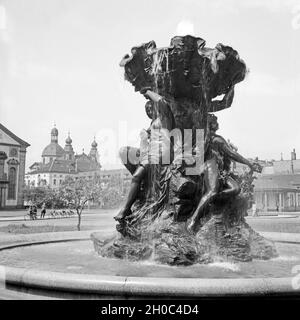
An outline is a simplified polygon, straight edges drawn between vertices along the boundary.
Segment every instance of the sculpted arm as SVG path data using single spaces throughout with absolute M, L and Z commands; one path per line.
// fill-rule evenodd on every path
M 145 90 L 141 90 L 141 94 L 142 93 L 148 98 L 153 101 L 159 118 L 161 119 L 163 126 L 164 127 L 170 130 L 172 129 L 172 124 L 173 116 L 169 105 L 165 99 L 160 95 L 159 94 L 152 91 L 147 88 L 143 89 Z
M 231 159 L 235 161 L 246 165 L 250 167 L 250 169 L 253 169 L 253 164 L 247 159 L 242 156 L 231 148 L 230 147 L 226 141 L 221 137 L 219 136 L 214 139 L 216 139 L 215 141 L 218 145 L 219 148 Z
M 163 100 L 162 96 L 161 96 L 158 94 L 148 89 L 145 89 L 143 93 L 141 90 L 141 94 L 142 92 L 146 97 L 150 98 L 153 102 L 159 102 L 162 98 Z
M 230 107 L 232 104 L 234 96 L 234 86 L 230 88 L 230 89 L 225 95 L 221 101 L 217 100 L 211 101 L 211 103 L 209 107 L 209 112 L 217 112 Z

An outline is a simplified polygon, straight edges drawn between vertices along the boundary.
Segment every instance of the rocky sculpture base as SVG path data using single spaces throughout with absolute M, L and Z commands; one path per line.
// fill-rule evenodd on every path
M 162 215 L 153 222 L 142 224 L 141 233 L 139 239 L 121 235 L 121 234 L 112 239 L 102 240 L 101 233 L 93 233 L 91 237 L 93 241 L 96 252 L 103 257 L 114 258 L 127 259 L 131 261 L 150 260 L 163 264 L 174 265 L 189 265 L 197 263 L 210 263 L 220 261 L 237 261 L 246 262 L 255 259 L 261 259 L 266 260 L 277 256 L 276 249 L 274 243 L 266 239 L 253 230 L 246 222 L 244 218 L 244 210 L 240 211 L 238 216 L 235 205 L 240 206 L 241 199 L 237 198 L 229 204 L 221 209 L 217 205 L 209 211 L 222 213 L 218 214 L 211 214 L 202 221 L 202 226 L 196 234 L 191 234 L 186 231 L 186 222 L 175 222 L 171 216 Z

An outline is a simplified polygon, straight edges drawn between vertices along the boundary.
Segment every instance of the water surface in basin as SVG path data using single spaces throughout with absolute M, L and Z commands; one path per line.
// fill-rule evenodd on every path
M 280 257 L 265 261 L 259 260 L 244 263 L 218 262 L 206 265 L 199 264 L 190 266 L 175 267 L 164 265 L 159 265 L 151 261 L 137 262 L 133 262 L 116 259 L 109 259 L 100 257 L 95 253 L 92 242 L 89 240 L 71 242 L 53 243 L 20 247 L 8 250 L 0 251 L 0 264 L 14 267 L 31 268 L 46 271 L 51 271 L 67 273 L 96 274 L 103 275 L 126 276 L 151 277 L 190 278 L 253 278 L 276 277 L 289 277 L 293 276 L 291 270 L 296 265 L 300 265 L 300 245 L 294 244 L 275 243 Z

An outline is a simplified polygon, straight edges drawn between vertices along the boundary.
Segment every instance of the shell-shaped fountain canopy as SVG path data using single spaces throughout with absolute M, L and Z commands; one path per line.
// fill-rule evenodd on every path
M 169 47 L 157 48 L 155 42 L 151 41 L 132 48 L 131 52 L 132 56 L 126 55 L 120 64 L 125 70 L 125 79 L 129 81 L 134 87 L 137 92 L 143 88 L 148 87 L 162 95 L 177 98 L 187 98 L 197 102 L 201 100 L 204 96 L 208 99 L 212 99 L 219 95 L 226 94 L 232 86 L 244 80 L 247 70 L 246 65 L 233 48 L 222 44 L 217 44 L 215 48 L 209 48 L 205 46 L 205 41 L 201 38 L 188 35 L 186 36 L 176 36 L 172 38 Z

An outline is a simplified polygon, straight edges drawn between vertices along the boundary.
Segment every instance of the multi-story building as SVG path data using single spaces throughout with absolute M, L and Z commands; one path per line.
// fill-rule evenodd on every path
M 25 173 L 26 149 L 30 146 L 28 143 L 21 139 L 1 124 L 0 125 L 0 209 L 9 208 L 21 208 L 23 204 L 24 177 Z
M 290 160 L 274 160 L 271 164 L 264 166 L 262 173 L 254 183 L 255 186 L 254 191 L 254 196 L 257 209 L 264 211 L 300 211 L 300 160 L 297 159 L 295 149 L 292 150 Z
M 124 168 L 124 169 L 101 170 L 100 175 L 100 180 L 103 187 L 107 186 L 108 185 L 117 187 L 120 191 L 120 192 L 124 194 L 128 191 L 132 176 L 128 170 Z
M 29 172 L 25 176 L 26 185 L 30 187 L 44 186 L 48 186 L 51 188 L 58 188 L 62 183 L 66 177 L 71 176 L 76 178 L 81 177 L 85 177 L 91 180 L 95 175 L 99 175 L 101 166 L 99 162 L 99 156 L 97 148 L 97 142 L 94 140 L 91 145 L 91 149 L 88 155 L 83 152 L 80 154 L 75 154 L 72 144 L 70 133 L 65 141 L 65 146 L 63 149 L 58 142 L 58 131 L 55 126 L 51 131 L 51 139 L 50 144 L 47 145 L 42 152 L 41 161 L 33 163 L 29 168 Z

